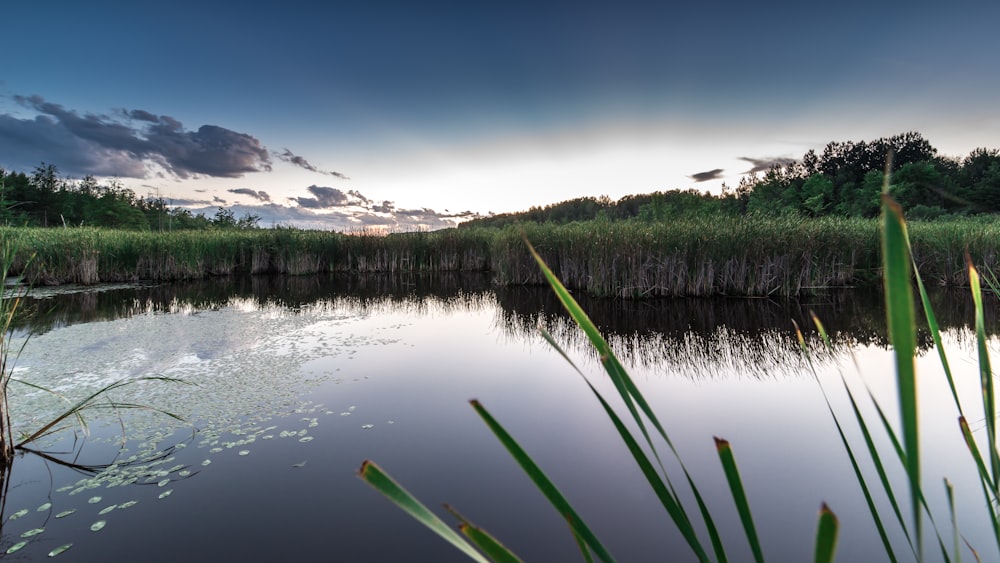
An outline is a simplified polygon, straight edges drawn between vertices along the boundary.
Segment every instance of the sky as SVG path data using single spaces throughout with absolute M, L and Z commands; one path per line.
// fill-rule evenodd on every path
M 734 188 L 745 174 L 837 141 L 862 141 L 917 130 L 944 156 L 963 157 L 977 147 L 1000 148 L 1000 2 L 825 2 L 743 1 L 653 2 L 359 2 L 286 0 L 282 2 L 46 0 L 4 3 L 0 52 L 0 168 L 29 173 L 42 162 L 56 165 L 63 176 L 114 178 L 137 193 L 211 214 L 220 206 L 260 215 L 262 224 L 343 230 L 378 228 L 400 231 L 443 228 L 477 215 L 520 211 L 583 196 L 611 197 L 691 188 L 718 194 L 724 184 Z

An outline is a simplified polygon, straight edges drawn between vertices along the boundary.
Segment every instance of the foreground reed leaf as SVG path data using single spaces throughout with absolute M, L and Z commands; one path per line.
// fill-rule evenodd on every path
M 562 516 L 587 547 L 592 550 L 600 560 L 607 562 L 615 560 L 579 515 L 552 482 L 512 437 L 485 409 L 477 400 L 471 400 L 471 405 L 535 484 Z
M 895 354 L 898 394 L 905 458 L 905 467 L 910 486 L 911 508 L 918 559 L 922 559 L 922 531 L 920 495 L 921 480 L 915 363 L 916 341 L 916 326 L 911 281 L 911 262 L 907 231 L 901 207 L 885 192 L 882 196 L 882 214 L 883 218 L 882 241 L 886 314 L 889 336 Z
M 453 545 L 472 559 L 482 563 L 488 563 L 487 559 L 470 545 L 453 529 L 444 522 L 394 480 L 372 461 L 366 459 L 359 470 L 359 477 L 385 496 L 391 501 L 421 523 L 433 531 L 439 536 Z
M 832 563 L 835 556 L 839 524 L 836 516 L 824 502 L 821 507 L 816 538 L 814 560 L 815 563 Z
M 459 526 L 459 530 L 467 537 L 494 562 L 501 563 L 521 563 L 521 559 L 517 557 L 503 545 L 491 535 L 480 528 L 469 524 L 464 523 Z
M 861 488 L 884 549 L 890 561 L 895 563 L 897 560 L 866 480 L 861 470 L 856 457 L 843 429 L 839 418 L 831 403 L 825 388 L 819 378 L 804 338 L 798 324 L 793 321 L 800 346 L 823 397 L 853 468 L 856 480 Z M 874 443 L 866 422 L 859 409 L 853 393 L 842 371 L 840 378 L 864 438 L 870 456 L 878 473 L 883 490 L 886 494 L 898 522 L 909 544 L 913 550 L 912 540 L 895 498 L 893 490 L 877 448 Z M 827 348 L 832 351 L 833 349 L 826 330 L 818 317 L 813 313 L 809 313 Z M 897 447 L 900 459 L 903 459 L 902 451 Z
M 987 433 L 987 453 L 990 457 L 991 474 L 994 485 L 1000 484 L 1000 458 L 997 451 L 996 406 L 993 376 L 988 348 L 988 342 L 985 330 L 985 318 L 980 279 L 978 274 L 967 252 L 966 256 L 970 286 L 975 306 L 975 324 L 983 407 Z M 993 488 L 994 497 L 1000 496 L 1000 490 Z
M 764 559 L 762 551 L 748 502 L 733 452 L 728 441 L 715 437 L 715 442 L 720 459 L 747 538 L 756 562 L 762 563 Z
M 613 424 L 655 493 L 673 521 L 700 561 L 709 562 L 708 556 L 700 542 L 692 525 L 684 513 L 680 502 L 672 491 L 668 481 L 664 482 L 648 457 L 617 414 L 593 385 L 576 366 L 547 330 L 541 329 L 542 336 L 578 373 L 601 404 L 607 415 Z M 701 496 L 693 485 L 693 481 L 684 469 L 709 532 L 717 560 L 721 563 L 727 561 L 724 548 L 716 527 Z
M 494 562 L 505 563 L 522 563 L 522 560 L 507 548 L 493 536 L 467 519 L 455 509 L 446 503 L 443 507 L 460 521 L 459 530 L 488 557 Z
M 673 490 L 661 459 L 642 418 L 637 410 L 636 405 L 659 433 L 683 469 L 689 485 L 695 496 L 709 532 L 717 556 L 720 561 L 725 561 L 722 545 L 700 494 L 674 445 L 648 403 L 617 358 L 599 331 L 566 288 L 555 275 L 526 238 L 525 243 L 549 284 L 569 314 L 584 332 L 599 355 L 602 365 L 629 411 L 657 462 L 669 488 Z M 678 505 L 675 520 L 698 555 L 703 561 L 707 557 L 693 532 L 693 527 L 682 503 Z
M 996 488 L 973 436 L 970 428 L 965 417 L 960 416 L 958 420 L 961 432 L 968 448 L 977 466 L 980 476 L 980 481 L 983 489 L 983 493 L 988 502 L 988 513 L 990 517 L 996 543 L 1000 548 L 1000 518 L 998 518 L 996 505 L 993 500 L 993 492 Z

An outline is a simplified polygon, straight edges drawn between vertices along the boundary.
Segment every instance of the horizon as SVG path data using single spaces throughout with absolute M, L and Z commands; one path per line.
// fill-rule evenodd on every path
M 156 196 L 190 209 L 259 209 L 263 225 L 284 224 L 341 230 L 374 227 L 396 229 L 448 227 L 465 216 L 518 212 L 581 197 L 610 197 L 690 189 L 718 194 L 723 183 L 734 188 L 744 175 L 835 142 L 872 140 L 911 131 L 920 132 L 943 156 L 961 158 L 977 148 L 996 148 L 1000 123 L 991 94 L 1000 86 L 1000 75 L 989 72 L 1000 41 L 989 27 L 1000 15 L 1000 6 L 884 7 L 849 2 L 835 10 L 776 2 L 751 7 L 743 5 L 609 8 L 587 4 L 475 6 L 452 2 L 350 6 L 287 3 L 276 9 L 253 3 L 119 7 L 110 1 L 55 7 L 24 3 L 7 7 L 9 24 L 0 63 L 0 167 L 27 173 L 44 160 L 68 177 L 116 178 L 141 197 Z

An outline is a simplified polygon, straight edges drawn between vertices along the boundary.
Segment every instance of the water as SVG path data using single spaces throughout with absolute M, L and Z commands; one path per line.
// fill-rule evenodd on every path
M 405 515 L 354 475 L 364 459 L 374 460 L 435 510 L 445 501 L 530 561 L 582 560 L 565 525 L 467 404 L 478 398 L 537 461 L 615 556 L 624 561 L 694 560 L 579 374 L 537 334 L 539 324 L 551 332 L 601 393 L 613 398 L 614 390 L 582 337 L 545 288 L 494 290 L 483 277 L 418 278 L 256 278 L 178 285 L 53 291 L 31 301 L 36 330 L 18 360 L 15 376 L 77 399 L 115 381 L 156 374 L 185 382 L 142 382 L 115 390 L 113 401 L 149 405 L 184 417 L 184 424 L 151 411 L 104 407 L 87 413 L 90 437 L 68 427 L 36 444 L 52 456 L 20 455 L 8 476 L 0 551 L 27 539 L 19 554 L 35 560 L 68 543 L 63 560 L 94 561 L 121 555 L 146 561 L 215 560 L 462 561 L 464 556 Z M 750 557 L 718 460 L 712 436 L 731 441 L 767 557 L 777 562 L 810 559 L 820 502 L 827 502 L 841 520 L 840 560 L 877 560 L 885 557 L 819 387 L 794 338 L 793 319 L 804 329 L 817 372 L 837 412 L 850 417 L 838 373 L 862 394 L 867 383 L 894 418 L 892 370 L 877 296 L 834 294 L 803 303 L 762 300 L 582 301 L 650 401 L 714 513 L 733 561 Z M 962 532 L 988 560 L 995 553 L 973 468 L 957 434 L 957 415 L 925 333 L 920 361 L 927 497 L 951 546 L 941 476 L 956 483 Z M 942 297 L 938 311 L 963 397 L 978 393 L 968 305 L 962 298 Z M 34 428 L 66 408 L 60 397 L 14 384 L 11 400 L 15 429 Z M 812 310 L 824 320 L 835 346 L 824 349 L 808 318 Z M 890 513 L 885 514 L 890 535 L 906 560 L 905 542 Z M 858 452 L 865 449 L 850 418 L 842 419 Z M 907 515 L 905 486 L 901 480 L 897 493 Z M 661 443 L 668 472 L 678 470 Z M 982 411 L 970 417 L 981 436 Z

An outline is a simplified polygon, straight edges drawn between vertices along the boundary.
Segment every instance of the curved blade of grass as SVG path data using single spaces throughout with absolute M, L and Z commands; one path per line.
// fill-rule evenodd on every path
M 566 520 L 575 533 L 579 535 L 580 539 L 603 561 L 607 562 L 615 560 L 561 493 L 533 460 L 513 438 L 486 410 L 477 400 L 471 400 L 471 405 L 518 463 L 529 477 L 557 510 Z
M 419 522 L 427 527 L 475 561 L 482 563 L 488 563 L 488 560 L 459 535 L 453 528 L 446 524 L 376 464 L 369 460 L 365 460 L 358 473 L 359 477 Z
M 521 559 L 517 557 L 502 544 L 491 535 L 480 528 L 466 523 L 459 525 L 459 530 L 491 560 L 498 563 L 522 563 Z
M 523 561 L 507 548 L 493 536 L 473 523 L 448 504 L 444 504 L 444 508 L 460 521 L 459 530 L 488 557 L 494 562 L 505 563 L 520 563 Z
M 660 467 L 662 473 L 666 476 L 664 465 L 644 423 L 636 408 L 638 406 L 666 443 L 683 468 L 683 461 L 663 427 L 649 405 L 598 330 L 576 301 L 538 254 L 525 237 L 525 243 L 549 284 L 569 314 L 584 332 L 599 355 L 601 363 L 629 411 Z M 691 522 L 682 505 L 679 506 L 684 521 Z M 689 476 L 688 481 L 697 497 L 701 496 Z
M 710 561 L 683 509 L 668 478 L 664 482 L 643 450 L 619 417 L 600 393 L 576 366 L 551 335 L 542 328 L 541 333 L 548 343 L 555 348 L 578 373 L 601 404 L 610 419 L 655 493 L 673 521 L 700 561 Z M 723 562 L 727 560 L 723 546 L 716 527 L 701 496 L 693 486 L 693 482 L 685 470 L 695 495 L 710 535 L 717 560 Z
M 908 237 L 901 207 L 885 192 L 882 196 L 883 229 L 882 240 L 886 312 L 889 336 L 895 353 L 898 395 L 904 447 L 906 454 L 905 465 L 910 487 L 912 515 L 918 554 L 918 560 L 922 558 L 922 534 L 921 511 L 919 502 L 921 481 L 916 376 L 915 371 L 916 329 L 911 281 L 911 261 L 908 250 Z
M 987 338 L 985 330 L 984 309 L 979 275 L 966 251 L 966 257 L 971 290 L 975 306 L 975 315 L 976 335 L 981 385 L 981 389 L 986 426 L 988 447 L 986 452 L 989 456 L 993 483 L 1000 484 L 1000 458 L 997 451 L 996 417 L 997 413 L 993 377 L 987 343 Z M 993 488 L 993 496 L 1000 496 L 1000 490 Z
M 960 540 L 960 535 L 957 520 L 957 515 L 955 507 L 954 488 L 951 482 L 946 478 L 943 480 L 946 493 L 950 518 L 952 525 L 953 546 L 954 554 L 953 560 L 957 563 L 961 563 Z
M 959 426 L 968 448 L 977 466 L 980 476 L 980 482 L 983 489 L 984 498 L 987 498 L 987 510 L 990 517 L 996 543 L 1000 549 L 1000 518 L 997 514 L 997 505 L 992 499 L 992 493 L 995 489 L 995 485 L 987 468 L 967 422 L 964 417 L 959 417 Z
M 92 407 L 95 400 L 105 395 L 109 392 L 122 387 L 145 381 L 155 381 L 190 384 L 183 380 L 160 376 L 148 376 L 138 378 L 118 381 L 101 388 L 74 404 L 61 414 L 16 444 L 16 448 L 23 446 L 49 433 L 51 429 L 70 417 L 76 417 L 85 426 L 81 414 L 84 409 Z M 149 406 L 149 409 L 182 420 L 179 416 Z
M 819 378 L 802 333 L 797 324 L 793 321 L 799 343 L 816 382 L 819 387 L 850 461 L 857 481 L 863 493 L 870 514 L 875 524 L 884 549 L 890 561 L 895 563 L 897 559 L 878 511 L 866 480 L 860 468 L 853 450 L 848 440 L 838 417 L 832 406 L 825 388 Z M 883 488 L 890 499 L 892 507 L 912 549 L 912 541 L 909 537 L 904 521 L 896 503 L 890 484 L 881 465 L 880 459 L 864 423 L 862 419 L 842 373 L 841 379 L 855 408 L 855 414 L 861 424 L 870 456 L 875 460 Z M 832 347 L 824 329 L 818 318 L 813 313 L 812 317 L 827 347 Z
M 815 544 L 814 563 L 833 563 L 836 549 L 839 526 L 838 519 L 835 515 L 824 502 L 821 507 Z
M 756 562 L 762 563 L 764 558 L 748 502 L 735 459 L 729 441 L 714 437 L 718 453 L 746 535 Z
M 672 446 L 670 441 L 655 415 L 599 331 L 572 296 L 538 254 L 529 242 L 525 240 L 526 245 L 555 293 L 567 311 L 584 332 L 599 355 L 601 362 L 651 448 L 655 449 L 644 424 L 636 409 L 636 404 L 656 428 L 667 443 Z
M 960 415 L 964 415 L 957 391 L 957 390 L 941 337 L 939 325 L 930 303 L 929 297 L 919 272 L 916 267 L 916 263 L 913 263 L 913 271 L 917 284 L 922 306 L 935 347 L 937 350 L 952 396 Z M 912 248 L 910 252 L 912 258 Z

